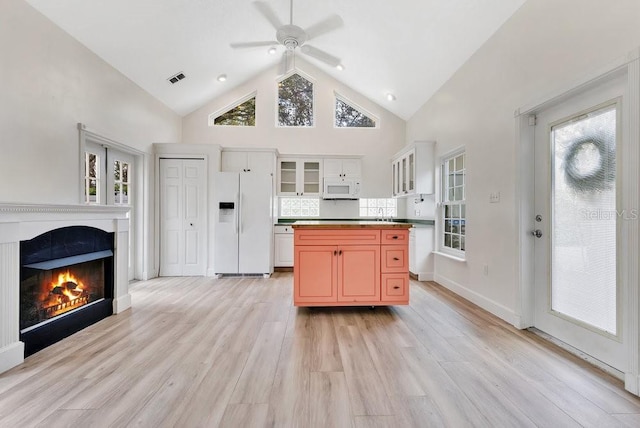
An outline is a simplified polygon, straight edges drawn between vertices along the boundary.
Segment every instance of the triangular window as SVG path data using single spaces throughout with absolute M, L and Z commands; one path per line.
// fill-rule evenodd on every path
M 229 107 L 225 108 L 223 113 L 217 112 L 211 115 L 209 120 L 211 125 L 218 126 L 255 126 L 255 110 L 256 94 L 254 93 L 237 102 L 230 108 Z
M 314 102 L 313 83 L 303 77 L 299 73 L 295 73 L 290 76 L 278 82 L 278 125 L 284 127 L 310 127 L 314 125 L 314 111 L 313 106 Z
M 335 127 L 356 128 L 376 128 L 376 119 L 372 118 L 370 114 L 363 112 L 364 109 L 354 106 L 352 102 L 348 102 L 336 93 L 335 102 Z

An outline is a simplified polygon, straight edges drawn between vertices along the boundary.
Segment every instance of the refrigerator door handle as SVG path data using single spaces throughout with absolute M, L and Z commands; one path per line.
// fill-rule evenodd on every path
M 240 212 L 239 214 L 240 209 L 239 202 L 240 197 L 240 193 L 239 192 L 236 196 L 236 212 L 234 217 L 235 227 L 234 226 L 236 235 L 239 233 L 239 218 Z
M 238 197 L 239 205 L 238 203 L 239 213 L 238 211 L 239 219 L 239 233 L 242 234 L 243 226 L 243 218 L 242 199 L 242 192 L 240 192 L 238 193 Z

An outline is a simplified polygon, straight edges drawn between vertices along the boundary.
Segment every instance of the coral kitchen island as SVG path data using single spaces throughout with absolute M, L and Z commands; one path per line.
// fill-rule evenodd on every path
M 408 230 L 412 225 L 404 223 L 371 221 L 297 221 L 292 226 L 294 230 L 294 306 L 362 306 L 405 305 L 409 303 Z

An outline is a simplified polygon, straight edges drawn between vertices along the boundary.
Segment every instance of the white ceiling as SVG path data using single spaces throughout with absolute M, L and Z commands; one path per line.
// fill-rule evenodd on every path
M 235 86 L 278 63 L 284 48 L 279 46 L 278 55 L 269 55 L 266 47 L 237 50 L 230 48 L 229 43 L 275 39 L 275 30 L 249 0 L 28 0 L 26 1 L 118 70 L 180 115 L 186 115 Z M 308 43 L 340 58 L 346 68 L 341 72 L 314 59 L 307 59 L 335 78 L 406 120 L 439 89 L 466 60 L 523 4 L 524 0 L 294 0 L 293 23 L 305 29 L 333 14 L 339 15 L 344 23 L 343 27 L 314 39 Z M 289 0 L 266 0 L 284 24 L 289 20 Z M 168 84 L 167 77 L 182 71 L 188 77 L 175 85 Z M 227 74 L 228 80 L 222 84 L 215 79 L 219 74 Z M 386 93 L 394 93 L 397 99 L 391 102 L 386 99 Z

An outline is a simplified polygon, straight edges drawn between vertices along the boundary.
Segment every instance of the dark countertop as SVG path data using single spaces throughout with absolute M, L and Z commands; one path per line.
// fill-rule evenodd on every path
M 331 222 L 346 222 L 359 221 L 376 222 L 381 223 L 375 219 L 351 218 L 347 219 L 327 218 L 299 218 L 295 219 L 287 218 L 280 218 L 276 224 L 279 225 L 289 225 L 301 221 Z M 415 227 L 423 227 L 434 226 L 435 223 L 434 220 L 418 219 L 393 219 L 392 222 L 395 223 L 404 223 L 413 225 Z
M 334 220 L 330 221 L 324 220 L 299 220 L 292 224 L 292 228 L 318 228 L 335 229 L 364 228 L 387 229 L 407 229 L 412 227 L 412 225 L 408 223 L 383 221 L 367 220 Z

